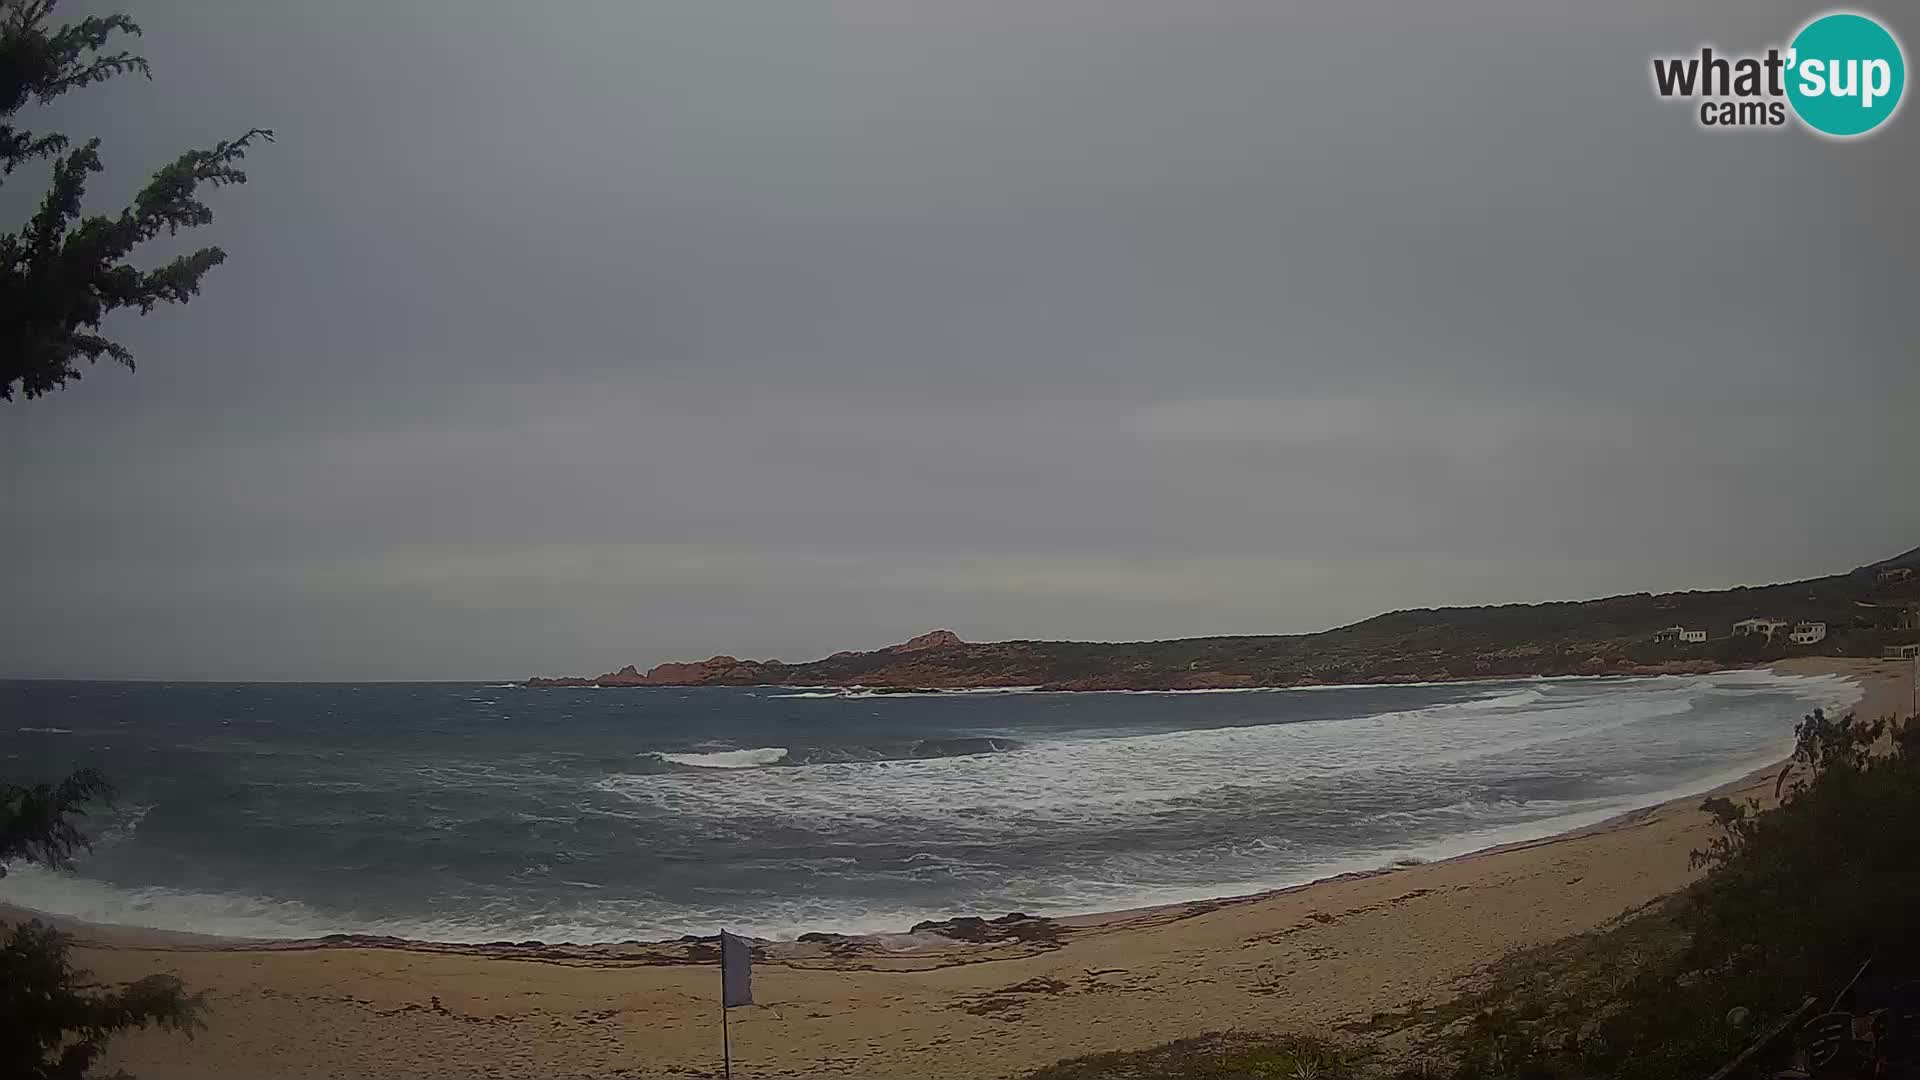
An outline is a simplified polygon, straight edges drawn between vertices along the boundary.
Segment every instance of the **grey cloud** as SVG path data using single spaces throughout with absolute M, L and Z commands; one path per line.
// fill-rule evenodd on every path
M 1121 638 L 1315 629 L 1391 607 L 1546 599 L 1785 578 L 1847 567 L 1913 545 L 1920 521 L 1908 487 L 1920 334 L 1903 286 L 1914 280 L 1915 117 L 1862 144 L 1834 145 L 1797 133 L 1710 137 L 1648 91 L 1646 58 L 1701 43 L 1763 49 L 1810 13 L 1785 2 L 1691 5 L 1092 3 L 387 4 L 133 1 L 157 82 L 96 86 L 54 110 L 66 130 L 105 138 L 103 205 L 179 149 L 264 123 L 280 131 L 202 234 L 233 253 L 194 304 L 115 326 L 143 361 L 0 415 L 2 674 L 239 677 L 494 677 L 730 652 L 798 660 L 950 624 L 967 636 Z M 0 193 L 11 215 L 32 187 L 16 177 Z

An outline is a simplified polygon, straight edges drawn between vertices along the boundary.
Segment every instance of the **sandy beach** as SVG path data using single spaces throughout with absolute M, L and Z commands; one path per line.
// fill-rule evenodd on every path
M 970 942 L 926 934 L 774 944 L 756 959 L 754 1005 L 730 1013 L 734 1062 L 740 1076 L 1003 1076 L 1074 1054 L 1138 1047 L 1214 1029 L 1314 1029 L 1448 997 L 1503 953 L 1592 928 L 1681 887 L 1693 877 L 1687 857 L 1709 834 L 1696 794 L 1570 834 L 1262 895 L 1068 919 L 990 922 L 955 930 Z M 175 1077 L 326 1076 L 716 1076 L 720 1066 L 718 980 L 710 943 L 596 946 L 437 946 L 363 940 L 253 944 L 82 925 L 76 959 L 106 982 L 174 971 L 210 1001 L 209 1027 L 195 1039 L 143 1032 L 116 1042 L 107 1062 L 152 1080 Z M 1908 711 L 1911 664 L 1810 658 L 1776 665 L 1786 673 L 1847 675 L 1863 684 L 1863 717 Z M 1770 769 L 1721 790 L 1765 800 L 1773 788 Z

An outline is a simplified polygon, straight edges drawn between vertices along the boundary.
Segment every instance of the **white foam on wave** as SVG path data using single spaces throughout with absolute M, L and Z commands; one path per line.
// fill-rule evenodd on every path
M 1380 786 L 1415 772 L 1497 758 L 1506 774 L 1552 774 L 1572 760 L 1591 762 L 1669 752 L 1716 767 L 1789 748 L 1795 716 L 1772 707 L 1758 714 L 1726 708 L 1676 724 L 1708 690 L 1736 694 L 1792 692 L 1808 706 L 1843 707 L 1860 696 L 1858 686 L 1840 677 L 1741 674 L 1735 680 L 1713 675 L 1555 684 L 1491 692 L 1482 699 L 1348 718 L 1109 737 L 1030 741 L 1024 748 L 1003 754 L 814 764 L 725 778 L 616 773 L 595 786 L 656 811 L 693 816 L 757 813 L 801 821 L 819 830 L 890 828 L 909 821 L 948 835 L 1004 836 L 1007 829 L 1124 825 L 1249 793 L 1357 774 Z M 735 769 L 754 763 L 733 750 L 726 763 Z
M 0 900 L 21 907 L 103 925 L 127 926 L 245 938 L 282 939 L 313 937 L 346 930 L 317 917 L 302 903 L 249 896 L 153 887 L 119 887 L 97 880 L 28 864 L 12 864 L 0 882 Z
M 1287 872 L 1220 880 L 1198 887 L 1189 883 L 1144 888 L 1133 882 L 1105 880 L 1070 883 L 1063 888 L 1068 895 L 1019 905 L 1028 914 L 1059 917 L 1095 911 L 1124 910 L 1199 900 L 1237 897 L 1302 886 L 1346 874 L 1376 871 L 1396 866 L 1445 860 L 1496 847 L 1539 840 L 1595 826 L 1634 811 L 1712 789 L 1740 779 L 1779 760 L 1777 751 L 1734 767 L 1655 792 L 1631 796 L 1553 804 L 1550 814 L 1512 823 L 1467 828 L 1426 844 L 1384 847 L 1337 854 Z M 1486 809 L 1469 801 L 1430 812 L 1473 811 Z
M 749 821 L 761 814 L 834 836 L 914 826 L 945 842 L 947 853 L 909 860 L 935 880 L 953 883 L 941 911 L 882 899 L 770 895 L 730 910 L 664 904 L 575 881 L 567 897 L 529 905 L 525 897 L 480 900 L 448 918 L 391 918 L 376 912 L 324 911 L 292 899 L 156 887 L 126 887 L 22 865 L 0 880 L 0 900 L 92 922 L 266 939 L 359 933 L 451 942 L 522 940 L 598 942 L 710 932 L 720 925 L 763 937 L 790 937 L 802 931 L 895 932 L 918 920 L 1006 908 L 1053 915 L 1258 892 L 1413 859 L 1434 859 L 1545 837 L 1719 785 L 1780 760 L 1791 746 L 1796 712 L 1816 706 L 1839 712 L 1861 700 L 1860 685 L 1842 677 L 1745 671 L 1703 676 L 1509 683 L 1465 701 L 1351 718 L 1096 738 L 1028 739 L 1025 749 L 984 756 L 838 763 L 754 770 L 786 756 L 780 746 L 658 756 L 710 772 L 612 776 L 597 786 L 651 810 Z M 1293 785 L 1390 795 L 1410 774 L 1452 776 L 1454 767 L 1490 758 L 1503 775 L 1547 775 L 1569 767 L 1607 770 L 1621 782 L 1597 797 L 1532 803 L 1449 791 L 1375 816 L 1404 825 L 1402 842 L 1374 828 L 1370 847 L 1298 843 L 1286 835 L 1242 837 L 1231 857 L 1208 862 L 1214 851 L 1141 848 L 1112 862 L 1070 870 L 953 865 L 955 848 L 1051 827 L 1150 830 Z M 1802 708 L 1780 707 L 1783 690 Z M 139 807 L 122 828 L 138 828 Z
M 860 698 L 895 697 L 900 698 L 914 698 L 1030 694 L 1042 692 L 1042 687 L 1035 685 L 1030 686 L 996 687 L 963 687 L 919 690 L 886 690 L 867 688 L 857 688 L 850 692 L 844 692 L 837 696 Z
M 749 769 L 775 764 L 787 756 L 789 750 L 784 747 L 764 747 L 760 748 L 697 753 L 655 753 L 651 755 L 662 760 L 685 766 L 713 769 Z
M 1486 683 L 1574 681 L 1604 680 L 1616 683 L 1626 680 L 1619 676 L 1535 676 L 1524 679 L 1466 679 L 1458 680 L 1358 683 L 1322 683 L 1287 686 L 1262 686 L 1142 689 L 1050 690 L 1041 685 L 951 688 L 924 691 L 880 692 L 864 687 L 785 687 L 789 692 L 764 695 L 770 699 L 865 699 L 883 697 L 919 698 L 942 696 L 1031 694 L 1056 694 L 1078 697 L 1111 695 L 1172 696 L 1227 694 L 1284 694 L 1310 692 L 1471 686 Z
M 1303 885 L 1343 874 L 1383 869 L 1398 864 L 1446 859 L 1504 845 L 1529 842 L 1591 827 L 1631 812 L 1721 787 L 1775 764 L 1793 749 L 1790 719 L 1768 726 L 1773 734 L 1710 770 L 1679 778 L 1657 789 L 1626 791 L 1604 797 L 1532 804 L 1466 799 L 1440 807 L 1401 814 L 1412 824 L 1452 817 L 1455 828 L 1443 836 L 1421 843 L 1327 853 L 1322 859 L 1263 875 L 1216 879 L 1199 886 L 1191 882 L 1144 887 L 1139 875 L 1072 881 L 1032 882 L 1038 896 L 1018 902 L 1020 909 L 1036 915 L 1061 916 L 1099 910 L 1121 910 L 1201 899 L 1240 896 Z M 1785 676 L 1762 672 L 1759 677 L 1723 679 L 1665 676 L 1645 680 L 1661 684 L 1648 692 L 1673 692 L 1683 688 L 1691 695 L 1791 690 L 1808 706 L 1840 713 L 1863 698 L 1864 688 L 1842 676 Z M 1616 730 L 1643 725 L 1630 733 L 1638 739 L 1654 734 L 1644 723 L 1677 714 L 1669 707 L 1615 724 Z M 1475 704 L 1468 702 L 1396 715 L 1402 719 Z M 1534 811 L 1519 820 L 1494 821 L 1518 807 Z M 1624 680 L 1609 680 L 1617 688 Z
M 154 808 L 154 804 L 139 804 L 126 807 L 115 815 L 115 820 L 104 828 L 93 841 L 98 848 L 134 838 L 141 823 Z
M 1073 691 L 1064 691 L 1076 694 L 1171 695 L 1243 694 L 1285 694 L 1310 692 L 1448 687 L 1470 686 L 1488 683 L 1508 683 L 1521 680 L 1505 679 L 1458 680 L 1359 683 L 1320 683 L 1286 686 L 1258 686 L 1169 689 L 1128 689 Z M 1617 677 L 1574 676 L 1557 678 L 1608 678 L 1612 681 L 1622 681 Z M 1546 681 L 1549 677 L 1539 677 L 1538 681 Z
M 1546 701 L 1547 694 L 1544 690 L 1530 688 L 1509 693 L 1491 695 L 1462 704 L 1484 709 L 1525 707 Z
M 500 942 L 599 943 L 670 940 L 685 934 L 710 934 L 722 926 L 751 937 L 788 940 L 808 931 L 856 933 L 879 929 L 899 931 L 918 921 L 947 917 L 948 911 L 926 907 L 881 904 L 850 906 L 845 902 L 803 897 L 774 899 L 749 916 L 730 909 L 678 907 L 606 892 L 597 882 L 563 881 L 579 890 L 572 900 L 540 910 L 516 909 L 503 902 L 486 902 L 460 915 L 442 918 L 395 918 L 349 912 L 329 912 L 292 899 L 153 886 L 126 887 L 29 864 L 13 864 L 0 882 L 0 902 L 91 924 L 209 935 L 240 940 L 287 941 L 346 934 L 461 944 Z
M 38 734 L 73 734 L 73 730 L 60 727 L 38 727 L 24 726 L 16 728 L 17 733 Z
M 1283 691 L 1288 688 L 1278 687 L 1249 686 L 1245 687 L 1216 687 L 1171 689 L 1128 689 L 1083 691 L 1081 692 L 1139 695 L 1193 695 L 1270 693 Z

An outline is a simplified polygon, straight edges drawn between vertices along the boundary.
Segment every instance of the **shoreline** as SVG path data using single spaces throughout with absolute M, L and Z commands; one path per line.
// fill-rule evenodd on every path
M 1255 894 L 1047 919 L 950 919 L 950 934 L 803 935 L 801 940 L 755 945 L 757 1007 L 732 1010 L 735 1061 L 763 1076 L 1004 1076 L 1075 1054 L 1143 1046 L 1226 1027 L 1248 1030 L 1323 1029 L 1455 995 L 1501 954 L 1593 929 L 1675 891 L 1697 877 L 1686 856 L 1712 833 L 1696 792 L 1554 834 L 1413 865 L 1349 873 Z M 254 942 L 101 926 L 82 930 L 74 961 L 109 983 L 170 970 L 210 996 L 210 1029 L 194 1041 L 144 1031 L 115 1044 L 106 1063 L 157 1080 L 172 1076 L 331 1075 L 715 1075 L 718 1065 L 717 974 L 710 940 L 604 945 L 452 945 L 365 938 Z M 1770 666 L 1786 674 L 1842 675 L 1866 693 L 1853 710 L 1864 717 L 1906 712 L 1908 664 L 1808 659 Z M 1709 790 L 1768 801 L 1778 764 Z
M 1781 757 L 1678 794 L 1665 793 L 1651 802 L 1608 813 L 1603 817 L 1529 837 L 1468 847 L 1437 856 L 1383 854 L 1384 863 L 1334 871 L 1300 881 L 1211 896 L 1196 896 L 1116 907 L 1037 915 L 1015 912 L 950 916 L 917 923 L 910 928 L 849 931 L 802 930 L 787 938 L 750 938 L 759 950 L 784 952 L 796 945 L 876 946 L 901 955 L 979 945 L 975 937 L 995 938 L 995 925 L 1050 924 L 1084 930 L 1202 904 L 1214 908 L 1255 902 L 1336 881 L 1365 879 L 1417 866 L 1442 864 L 1626 827 L 1638 818 L 1674 804 L 1739 790 L 1778 772 L 1788 759 Z M 93 921 L 0 901 L 0 921 L 41 920 L 94 947 L 154 950 L 225 950 L 273 952 L 341 948 L 376 948 L 490 957 L 649 955 L 676 948 L 691 948 L 718 941 L 715 935 L 622 939 L 618 941 L 523 940 L 445 941 L 350 930 L 302 937 L 256 937 Z M 1661 671 L 1595 675 L 1448 678 L 1411 683 L 1369 683 L 1170 690 L 1050 690 L 1036 687 L 895 691 L 896 695 L 994 692 L 1203 694 L 1264 692 L 1551 679 L 1598 679 L 1705 673 Z M 1833 670 L 1854 664 L 1873 665 L 1877 661 L 1807 657 L 1757 666 L 1783 674 L 1842 675 L 1861 685 L 1863 696 L 1855 708 L 1864 710 L 1874 698 L 1870 676 Z M 1464 834 L 1443 844 L 1448 848 L 1475 843 L 1479 834 Z M 639 687 L 643 689 L 703 689 L 709 687 Z
M 1619 662 L 1615 666 L 1595 669 L 1588 664 L 1542 671 L 1455 674 L 1450 671 L 1389 673 L 1348 682 L 1327 682 L 1307 677 L 1286 682 L 1241 681 L 1240 675 L 1220 684 L 1175 686 L 1156 684 L 1124 685 L 1103 677 L 1038 684 L 1012 681 L 886 683 L 749 681 L 646 681 L 646 676 L 625 677 L 624 672 L 595 676 L 534 677 L 484 685 L 529 690 L 622 690 L 779 689 L 876 696 L 1014 693 L 1079 694 L 1126 693 L 1176 694 L 1233 693 L 1435 685 L 1463 683 L 1708 674 L 1810 660 L 1843 660 L 1852 658 L 1831 656 L 1806 656 L 1754 664 L 1728 663 L 1702 658 L 1644 663 Z

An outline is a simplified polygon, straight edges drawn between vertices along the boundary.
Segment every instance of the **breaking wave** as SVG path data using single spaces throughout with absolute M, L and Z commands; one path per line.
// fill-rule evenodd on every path
M 976 755 L 1006 753 L 1023 748 L 1022 744 L 1013 739 L 988 737 L 964 738 L 923 739 L 912 742 L 843 747 L 813 747 L 791 752 L 781 764 L 797 765 L 968 757 Z
M 704 752 L 649 752 L 641 756 L 642 774 L 675 771 L 679 769 L 710 769 L 731 770 L 835 764 L 915 760 L 1006 753 L 1022 748 L 1022 744 L 1014 739 L 995 737 L 963 737 L 848 746 L 780 747 L 716 750 Z
M 774 938 L 809 930 L 874 933 L 959 914 L 1064 914 L 1248 892 L 1549 835 L 1717 785 L 1780 759 L 1791 745 L 1793 722 L 1810 707 L 1843 708 L 1861 694 L 1848 679 L 1756 671 L 1711 675 L 1501 682 L 1176 697 L 1080 694 L 935 696 L 896 705 L 775 702 L 759 691 L 716 689 L 683 695 L 543 695 L 482 710 L 472 687 L 303 687 L 207 691 L 142 687 L 123 713 L 77 734 L 15 740 L 24 767 L 48 774 L 79 750 L 145 782 L 112 817 L 94 821 L 96 847 L 72 875 L 19 866 L 0 880 L 0 901 L 95 922 L 264 939 L 363 933 L 452 942 L 654 940 L 721 927 Z M 222 721 L 257 709 L 277 722 L 242 734 Z M 50 707 L 15 723 L 57 724 L 67 714 Z
M 792 692 L 766 695 L 772 699 L 835 699 L 916 698 L 964 696 L 1030 694 L 1043 691 L 1039 685 L 1014 686 L 933 688 L 864 687 L 858 686 L 834 688 L 789 688 Z
M 719 751 L 708 753 L 656 753 L 648 755 L 669 763 L 695 768 L 718 769 L 735 769 L 752 768 L 775 764 L 787 756 L 788 750 L 783 747 L 765 747 L 761 748 Z

